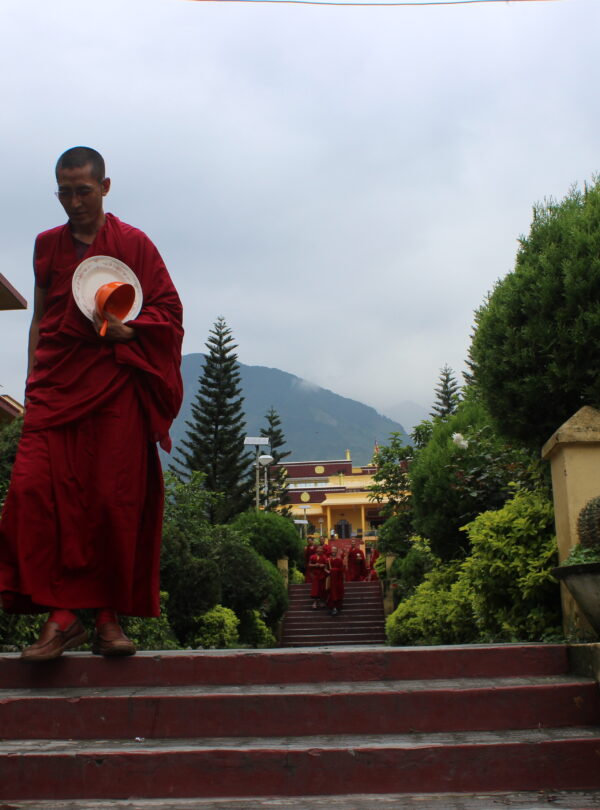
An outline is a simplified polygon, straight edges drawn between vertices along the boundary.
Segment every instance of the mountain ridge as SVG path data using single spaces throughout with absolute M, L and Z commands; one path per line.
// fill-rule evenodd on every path
M 376 443 L 385 444 L 392 432 L 406 433 L 401 424 L 379 413 L 375 409 L 356 400 L 345 397 L 280 369 L 264 366 L 252 366 L 239 363 L 247 435 L 259 435 L 262 428 L 266 428 L 265 414 L 272 407 L 278 412 L 286 442 L 285 450 L 291 451 L 288 460 L 323 460 L 344 458 L 346 450 L 350 450 L 353 462 L 357 465 L 369 463 Z M 171 431 L 174 452 L 187 430 L 186 422 L 191 419 L 191 404 L 197 393 L 204 357 L 202 353 L 185 354 L 182 360 L 182 375 L 184 383 L 184 403 Z

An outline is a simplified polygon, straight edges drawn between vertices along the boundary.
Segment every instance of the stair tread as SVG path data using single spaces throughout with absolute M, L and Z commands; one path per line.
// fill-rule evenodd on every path
M 2 702 L 21 699 L 63 699 L 96 700 L 100 698 L 135 698 L 144 699 L 155 696 L 163 698 L 206 697 L 218 695 L 240 697 L 252 695 L 313 695 L 376 694 L 453 691 L 528 689 L 546 689 L 550 687 L 579 687 L 583 686 L 595 688 L 596 682 L 591 678 L 566 675 L 551 675 L 545 676 L 434 679 L 426 680 L 350 681 L 343 682 L 274 684 L 207 685 L 126 687 L 120 686 L 106 687 L 26 688 L 1 690 Z
M 21 757 L 58 755 L 62 754 L 135 753 L 195 751 L 244 749 L 242 750 L 315 750 L 384 749 L 415 749 L 435 747 L 509 745 L 528 743 L 563 742 L 578 740 L 600 740 L 600 726 L 546 728 L 492 731 L 466 731 L 397 734 L 323 735 L 272 737 L 200 737 L 179 739 L 143 738 L 131 740 L 84 740 L 24 739 L 0 740 L 0 754 Z
M 510 807 L 519 810 L 532 810 L 551 806 L 560 810 L 589 810 L 600 806 L 600 791 L 563 791 L 545 790 L 539 791 L 472 793 L 366 794 L 350 794 L 334 796 L 295 796 L 281 797 L 161 799 L 49 801 L 11 801 L 9 807 L 13 810 L 116 810 L 411 810 L 416 807 L 422 810 L 487 810 L 491 808 Z

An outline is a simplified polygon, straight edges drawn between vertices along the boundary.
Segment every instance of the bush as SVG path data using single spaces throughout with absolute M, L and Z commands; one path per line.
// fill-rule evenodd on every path
M 277 560 L 287 557 L 290 564 L 300 564 L 303 560 L 303 544 L 296 527 L 290 519 L 274 512 L 260 512 L 252 510 L 243 513 L 234 520 L 232 525 L 243 537 L 247 539 L 254 549 L 269 561 L 276 564 Z
M 469 593 L 481 641 L 517 641 L 540 640 L 560 634 L 561 614 L 559 588 L 551 573 L 552 568 L 558 565 L 552 504 L 543 492 L 520 492 L 500 510 L 482 514 L 466 527 L 472 547 L 472 554 L 462 565 L 460 576 Z
M 419 584 L 424 580 L 425 574 L 432 570 L 439 564 L 439 560 L 432 552 L 428 541 L 418 536 L 412 536 L 409 542 L 409 549 L 405 555 L 394 560 L 387 577 L 394 580 L 396 599 L 404 599 L 411 595 Z
M 38 637 L 42 627 L 47 619 L 47 614 L 34 615 L 12 614 L 8 614 L 0 609 L 0 652 L 19 652 L 25 647 L 33 643 Z
M 248 610 L 261 609 L 270 596 L 272 587 L 270 572 L 264 559 L 255 550 L 245 543 L 228 527 L 220 527 L 222 531 L 215 541 L 211 555 L 218 568 L 222 591 L 222 604 L 240 615 Z
M 458 584 L 459 563 L 452 562 L 425 574 L 425 579 L 416 589 L 413 595 L 401 603 L 386 621 L 386 633 L 389 643 L 393 645 L 428 645 L 469 643 L 477 640 L 477 631 L 473 618 L 469 598 Z
M 239 620 L 235 613 L 230 609 L 221 605 L 218 605 L 196 618 L 197 631 L 193 646 L 197 648 L 212 649 L 230 648 L 238 646 L 239 642 L 238 630 Z
M 524 487 L 540 486 L 540 463 L 529 453 L 518 447 L 511 447 L 492 430 L 488 413 L 471 390 L 448 421 L 436 420 L 429 443 L 417 454 L 410 470 L 414 532 L 429 539 L 433 553 L 445 561 L 469 551 L 468 537 L 459 529 L 483 511 L 499 508 L 515 491 L 514 484 Z M 468 441 L 468 447 L 462 447 L 453 440 L 453 435 L 459 433 Z
M 161 591 L 161 614 L 158 618 L 136 617 L 122 617 L 121 622 L 124 630 L 139 650 L 169 650 L 178 649 L 180 646 L 169 623 L 167 610 L 168 596 L 167 592 Z
M 271 630 L 267 625 L 257 610 L 247 611 L 241 616 L 240 621 L 239 635 L 241 642 L 252 647 L 259 648 L 267 648 L 276 646 L 277 642 L 275 636 Z
M 14 462 L 22 430 L 23 419 L 19 418 L 0 428 L 0 509 L 7 491 Z
M 600 406 L 600 361 L 597 353 L 589 349 L 600 341 L 600 181 L 595 177 L 593 185 L 582 192 L 574 187 L 560 203 L 551 200 L 535 207 L 529 237 L 522 237 L 514 271 L 498 282 L 488 299 L 477 312 L 475 329 L 470 349 L 470 362 L 476 384 L 500 432 L 538 450 L 560 425 L 584 405 Z
M 383 554 L 389 553 L 401 556 L 407 554 L 411 547 L 409 538 L 412 533 L 412 514 L 410 510 L 405 510 L 399 514 L 396 514 L 388 518 L 381 527 L 379 533 L 377 546 L 379 551 Z
M 466 527 L 472 547 L 472 554 L 462 562 L 456 561 L 441 566 L 426 574 L 423 582 L 388 618 L 386 630 L 391 644 L 426 644 L 483 642 L 534 641 L 552 639 L 560 636 L 560 608 L 559 589 L 551 574 L 557 556 L 553 528 L 552 506 L 544 492 L 523 492 L 518 493 L 499 510 L 484 512 Z

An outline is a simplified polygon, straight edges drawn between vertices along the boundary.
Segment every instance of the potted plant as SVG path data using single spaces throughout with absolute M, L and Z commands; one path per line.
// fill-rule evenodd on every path
M 582 509 L 578 517 L 577 526 L 579 541 L 561 565 L 553 570 L 554 575 L 564 583 L 598 636 L 600 636 L 600 495 L 590 500 Z

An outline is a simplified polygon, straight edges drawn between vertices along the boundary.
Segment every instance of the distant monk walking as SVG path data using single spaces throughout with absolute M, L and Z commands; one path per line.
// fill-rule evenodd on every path
M 311 583 L 312 581 L 311 596 L 313 603 L 312 608 L 317 609 L 319 603 L 325 605 L 326 595 L 326 583 L 328 564 L 327 558 L 319 548 L 316 553 L 311 556 L 309 564 L 309 568 L 311 572 Z
M 329 589 L 327 595 L 327 605 L 329 608 L 332 616 L 336 616 L 343 607 L 344 589 L 344 566 L 342 558 L 338 555 L 338 551 L 337 547 L 333 546 L 330 560 L 329 561 Z
M 364 581 L 367 574 L 365 556 L 363 552 L 357 544 L 355 539 L 352 537 L 347 557 L 347 581 Z

